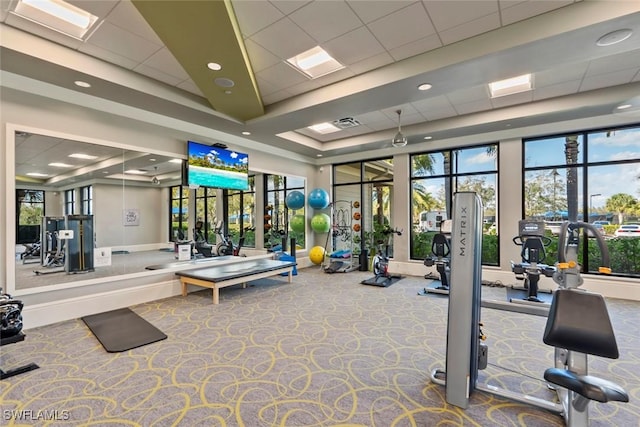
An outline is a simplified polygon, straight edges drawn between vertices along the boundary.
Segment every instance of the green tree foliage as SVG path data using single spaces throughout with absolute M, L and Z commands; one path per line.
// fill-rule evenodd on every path
M 631 195 L 624 193 L 616 193 L 606 200 L 605 206 L 608 211 L 614 213 L 618 215 L 618 221 L 621 225 L 624 221 L 625 214 L 629 214 L 634 213 L 637 207 L 637 200 Z

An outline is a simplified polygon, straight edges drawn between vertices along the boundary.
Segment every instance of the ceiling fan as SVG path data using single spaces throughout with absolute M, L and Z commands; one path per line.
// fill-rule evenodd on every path
M 392 146 L 395 147 L 404 147 L 407 143 L 408 142 L 406 137 L 402 134 L 401 127 L 401 122 L 400 118 L 401 116 L 402 110 L 397 110 L 396 112 L 398 116 L 398 131 L 392 140 Z

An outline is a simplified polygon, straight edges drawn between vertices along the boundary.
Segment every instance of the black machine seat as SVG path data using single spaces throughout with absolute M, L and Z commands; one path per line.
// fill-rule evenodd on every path
M 431 246 L 433 256 L 427 258 L 424 262 L 426 266 L 432 266 L 439 262 L 447 264 L 449 260 L 448 259 L 450 252 L 450 247 L 448 239 L 446 235 L 442 233 L 438 233 L 433 236 L 432 244 L 432 248 Z
M 554 293 L 543 337 L 544 343 L 556 347 L 585 354 L 617 359 L 619 354 L 615 337 L 604 298 L 600 295 L 574 289 L 558 289 Z M 544 376 L 547 381 L 573 391 L 590 400 L 596 400 L 600 402 L 615 401 L 628 402 L 628 395 L 619 385 L 603 379 L 587 375 L 580 375 L 562 368 L 550 368 L 545 371 Z

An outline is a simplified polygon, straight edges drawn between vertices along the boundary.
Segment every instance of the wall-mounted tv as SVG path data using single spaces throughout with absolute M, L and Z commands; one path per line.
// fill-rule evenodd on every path
M 249 188 L 248 181 L 248 155 L 232 150 L 203 144 L 191 141 L 188 141 L 187 184 L 190 187 L 208 187 L 225 189 L 246 190 Z

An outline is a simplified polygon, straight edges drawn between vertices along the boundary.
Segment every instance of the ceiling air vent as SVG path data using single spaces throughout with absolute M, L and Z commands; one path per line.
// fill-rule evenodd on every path
M 337 127 L 341 129 L 346 129 L 358 126 L 361 124 L 357 120 L 351 117 L 346 117 L 348 118 L 344 118 L 334 121 L 333 124 Z

